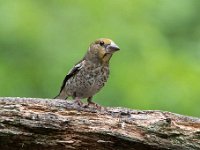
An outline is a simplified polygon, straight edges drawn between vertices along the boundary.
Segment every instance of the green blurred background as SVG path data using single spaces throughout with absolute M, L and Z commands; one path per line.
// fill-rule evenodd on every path
M 101 92 L 96 95 L 94 100 L 100 104 L 106 106 L 119 106 L 137 109 L 156 109 L 175 112 L 187 115 L 200 116 L 200 14 L 200 0 L 89 0 L 4 0 L 0 0 L 0 96 L 36 97 L 51 98 L 58 94 L 63 79 L 71 67 L 82 58 L 91 42 L 100 37 L 108 37 L 114 40 L 122 50 L 112 57 L 111 64 L 111 74 L 108 82 Z

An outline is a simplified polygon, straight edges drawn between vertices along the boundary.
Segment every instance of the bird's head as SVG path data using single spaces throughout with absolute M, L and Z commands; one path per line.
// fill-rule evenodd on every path
M 85 57 L 87 59 L 94 62 L 104 63 L 104 64 L 108 63 L 113 53 L 121 49 L 110 39 L 105 38 L 101 38 L 96 40 L 92 43 L 91 44 Z

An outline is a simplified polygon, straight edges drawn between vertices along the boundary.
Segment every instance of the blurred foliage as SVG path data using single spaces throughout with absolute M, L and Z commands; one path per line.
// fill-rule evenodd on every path
M 121 50 L 112 57 L 111 64 L 111 75 L 108 82 L 101 92 L 96 95 L 94 100 L 100 104 L 108 106 L 120 106 L 138 109 L 156 109 L 196 116 L 200 117 L 200 16 L 200 0 L 133 0 L 72 0 L 0 0 L 0 96 L 38 97 L 51 98 L 58 94 L 63 79 L 71 67 L 82 58 L 90 43 L 94 40 L 100 37 L 108 37 L 112 39 L 120 46 Z

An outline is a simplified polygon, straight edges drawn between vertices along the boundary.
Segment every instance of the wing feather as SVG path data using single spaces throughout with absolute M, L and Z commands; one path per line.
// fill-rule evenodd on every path
M 67 81 L 72 77 L 79 72 L 79 69 L 80 71 L 83 66 L 84 60 L 80 62 L 75 65 L 68 73 L 65 77 L 62 84 L 60 91 L 61 92 L 64 88 Z

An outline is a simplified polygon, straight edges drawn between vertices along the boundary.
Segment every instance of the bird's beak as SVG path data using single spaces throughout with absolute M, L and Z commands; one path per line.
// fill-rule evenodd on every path
M 107 46 L 106 51 L 108 53 L 113 53 L 121 49 L 113 42 L 111 42 L 111 44 Z

